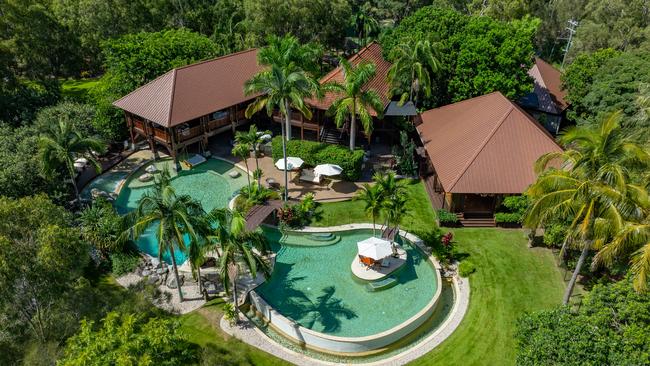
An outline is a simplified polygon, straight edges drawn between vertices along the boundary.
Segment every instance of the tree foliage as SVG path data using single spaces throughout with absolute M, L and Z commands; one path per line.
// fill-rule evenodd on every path
M 516 337 L 518 345 L 517 365 L 645 365 L 650 363 L 650 293 L 638 294 L 632 288 L 631 281 L 624 280 L 610 285 L 597 285 L 586 295 L 580 308 L 575 312 L 566 306 L 523 316 L 518 322 Z
M 532 64 L 533 40 L 539 21 L 535 19 L 527 18 L 510 22 L 501 22 L 488 17 L 466 16 L 450 8 L 440 8 L 429 6 L 421 9 L 402 21 L 394 30 L 386 32 L 381 40 L 384 51 L 390 61 L 396 58 L 395 50 L 398 44 L 425 41 L 440 44 L 441 64 L 440 76 L 435 81 L 435 95 L 428 101 L 431 106 L 438 106 L 453 101 L 463 100 L 498 90 L 510 98 L 515 98 L 532 90 L 532 81 L 526 72 Z
M 107 365 L 111 364 L 126 365 L 134 364 L 141 365 L 175 365 L 196 363 L 198 359 L 198 347 L 187 342 L 181 333 L 179 324 L 172 319 L 154 318 L 145 319 L 141 316 L 134 314 L 122 314 L 115 312 L 110 312 L 102 321 L 101 326 L 97 326 L 92 322 L 82 320 L 80 332 L 68 340 L 64 357 L 59 361 L 59 365 L 70 366 L 93 365 Z
M 187 30 L 169 30 L 164 32 L 131 34 L 102 43 L 102 52 L 104 56 L 104 67 L 107 73 L 102 77 L 99 87 L 92 91 L 97 105 L 97 116 L 95 122 L 95 129 L 105 138 L 109 140 L 118 140 L 126 135 L 126 128 L 123 113 L 111 105 L 112 102 L 125 95 L 140 86 L 175 68 L 220 55 L 218 47 L 206 37 Z

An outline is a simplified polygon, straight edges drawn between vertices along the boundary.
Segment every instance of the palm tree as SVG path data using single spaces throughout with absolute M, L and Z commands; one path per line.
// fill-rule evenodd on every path
M 264 142 L 261 138 L 261 134 L 259 133 L 256 125 L 251 125 L 248 132 L 237 132 L 235 137 L 235 141 L 239 144 L 245 145 L 253 150 L 255 160 L 256 168 L 256 172 L 260 171 L 258 157 L 258 150 L 260 145 Z M 258 185 L 258 189 L 261 185 L 260 180 L 261 175 L 257 174 L 259 178 L 256 178 Z
M 400 193 L 388 200 L 384 204 L 384 208 L 387 221 L 388 225 L 393 225 L 398 231 L 404 217 L 408 215 L 410 210 L 408 209 L 407 204 L 408 198 L 406 194 Z
M 259 269 L 267 277 L 270 273 L 270 268 L 263 256 L 268 252 L 269 246 L 265 236 L 259 231 L 246 231 L 244 218 L 240 212 L 223 209 L 216 209 L 208 215 L 217 225 L 212 239 L 222 247 L 222 253 L 219 262 L 219 268 L 224 287 L 227 292 L 232 292 L 235 309 L 238 311 L 237 280 L 240 273 L 240 266 L 244 265 L 249 271 L 252 277 L 256 277 Z
M 258 62 L 262 65 L 270 66 L 274 65 L 282 69 L 288 67 L 292 64 L 300 70 L 303 70 L 311 76 L 315 76 L 319 71 L 320 67 L 320 63 L 323 53 L 322 47 L 315 43 L 301 44 L 295 36 L 287 35 L 281 37 L 272 35 L 267 38 L 267 46 L 259 50 L 258 55 Z
M 165 169 L 156 180 L 153 189 L 144 194 L 138 202 L 137 208 L 125 217 L 129 228 L 126 233 L 136 239 L 140 237 L 148 227 L 157 226 L 155 232 L 159 247 L 159 257 L 169 251 L 180 300 L 183 301 L 183 297 L 180 284 L 175 256 L 175 250 L 186 251 L 185 235 L 189 238 L 190 243 L 200 243 L 200 234 L 204 224 L 203 218 L 205 213 L 200 203 L 187 195 L 176 195 L 174 188 L 170 184 L 169 172 Z
M 566 246 L 577 242 L 582 251 L 564 296 L 564 303 L 568 304 L 579 273 L 590 250 L 599 249 L 619 235 L 625 226 L 626 220 L 641 220 L 647 194 L 644 188 L 628 183 L 628 167 L 646 165 L 650 160 L 647 153 L 622 135 L 618 122 L 619 114 L 615 114 L 601 122 L 597 128 L 578 127 L 569 130 L 560 137 L 560 141 L 569 147 L 566 151 L 548 154 L 540 158 L 536 164 L 536 172 L 543 172 L 527 192 L 533 202 L 525 217 L 525 224 L 530 228 L 537 228 L 554 219 L 560 218 L 571 220 L 561 252 L 564 253 Z M 553 168 L 547 170 L 549 163 L 559 161 L 563 162 L 561 170 Z
M 371 133 L 373 128 L 372 121 L 372 117 L 369 110 L 371 107 L 376 113 L 378 118 L 382 118 L 383 112 L 383 104 L 378 94 L 373 90 L 367 90 L 363 87 L 376 75 L 376 67 L 373 63 L 363 62 L 355 67 L 347 60 L 341 57 L 340 64 L 344 72 L 344 83 L 333 82 L 324 85 L 322 89 L 335 93 L 340 97 L 333 102 L 328 111 L 329 115 L 333 113 L 336 125 L 340 128 L 344 125 L 348 116 L 350 116 L 350 150 L 355 150 L 356 128 L 357 114 L 367 135 Z
M 101 171 L 101 167 L 94 157 L 93 151 L 99 152 L 103 152 L 107 146 L 99 139 L 88 137 L 83 137 L 75 127 L 72 121 L 62 116 L 57 123 L 49 126 L 41 135 L 38 142 L 39 146 L 39 152 L 44 173 L 49 176 L 57 169 L 63 167 L 68 171 L 74 190 L 77 201 L 79 202 L 80 198 L 79 190 L 76 181 L 76 171 L 74 165 L 75 159 L 82 157 L 88 159 L 98 172 Z
M 265 108 L 268 115 L 272 115 L 273 111 L 277 108 L 285 119 L 285 124 L 282 124 L 282 144 L 285 167 L 287 166 L 286 142 L 289 138 L 288 134 L 291 128 L 290 121 L 292 108 L 297 110 L 307 118 L 311 118 L 312 113 L 304 101 L 315 93 L 320 96 L 318 84 L 303 71 L 290 64 L 289 66 L 281 68 L 273 64 L 269 70 L 262 71 L 246 82 L 244 87 L 245 95 L 257 93 L 262 94 L 254 102 L 249 105 L 246 111 L 246 117 L 250 118 L 253 114 Z M 284 170 L 284 201 L 288 200 L 288 171 Z
M 248 159 L 250 155 L 249 145 L 238 142 L 236 143 L 231 152 L 233 156 L 239 157 L 244 161 L 246 168 L 246 175 L 248 183 L 249 190 L 251 186 L 250 175 L 250 170 L 248 164 Z
M 400 44 L 395 48 L 396 56 L 395 61 L 389 71 L 388 76 L 393 88 L 393 92 L 406 90 L 402 94 L 399 102 L 403 104 L 406 100 L 411 101 L 417 106 L 419 92 L 423 91 L 426 97 L 430 97 L 432 90 L 431 79 L 434 74 L 438 73 L 441 68 L 436 49 L 430 42 L 426 41 L 418 41 L 414 44 L 410 43 L 404 43 Z M 404 82 L 408 82 L 408 87 L 404 87 Z
M 371 187 L 369 184 L 365 183 L 361 189 L 356 193 L 355 200 L 359 200 L 364 201 L 365 205 L 364 209 L 367 214 L 371 216 L 373 225 L 373 236 L 376 236 L 376 220 L 384 206 L 384 202 L 383 198 L 382 193 L 379 186 L 375 185 Z
M 379 24 L 377 20 L 365 11 L 361 10 L 354 15 L 351 20 L 351 24 L 354 29 L 359 41 L 360 45 L 364 46 L 368 44 L 368 40 L 371 34 L 376 33 L 379 29 Z

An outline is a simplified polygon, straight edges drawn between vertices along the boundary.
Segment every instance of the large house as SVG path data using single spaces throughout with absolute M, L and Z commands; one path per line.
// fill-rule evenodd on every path
M 503 196 L 523 193 L 535 180 L 534 162 L 545 153 L 562 151 L 560 147 L 549 133 L 538 122 L 499 92 L 489 94 L 427 111 L 421 114 L 422 123 L 416 126 L 428 159 L 428 164 L 423 170 L 426 186 L 435 208 L 443 208 L 458 214 L 463 222 L 470 224 L 472 219 L 481 224 L 488 224 Z
M 527 73 L 534 79 L 534 90 L 519 100 L 519 104 L 544 126 L 548 131 L 555 135 L 560 131 L 569 103 L 565 100 L 566 92 L 562 87 L 561 76 L 561 72 L 540 58 L 535 57 L 535 63 Z
M 257 49 L 244 51 L 174 69 L 153 80 L 113 103 L 117 107 L 124 110 L 128 128 L 134 143 L 141 139 L 146 140 L 155 154 L 159 146 L 164 147 L 174 159 L 178 159 L 178 154 L 189 145 L 200 143 L 204 149 L 210 136 L 233 129 L 247 121 L 244 115 L 246 107 L 257 95 L 244 95 L 244 83 L 262 69 L 257 63 Z
M 326 112 L 338 96 L 334 93 L 326 93 L 322 99 L 313 98 L 307 101 L 312 110 L 312 119 L 306 119 L 301 113 L 293 111 L 291 119 L 291 124 L 302 139 L 308 138 L 331 143 L 343 143 L 347 138 L 348 126 L 336 127 Z M 388 80 L 388 71 L 392 65 L 383 58 L 381 45 L 373 41 L 347 60 L 355 66 L 363 62 L 373 62 L 376 66 L 376 75 L 364 86 L 365 90 L 375 90 L 384 104 L 383 113 L 390 104 L 390 84 Z M 377 119 L 377 111 L 371 110 L 370 112 L 374 119 L 373 124 L 373 133 L 379 134 L 394 131 L 389 121 Z M 324 76 L 319 80 L 320 84 L 335 82 L 343 82 L 344 78 L 342 67 L 337 67 Z M 362 128 L 357 128 L 360 137 L 371 138 L 364 134 Z M 274 117 L 274 121 L 279 122 L 283 119 L 277 113 Z

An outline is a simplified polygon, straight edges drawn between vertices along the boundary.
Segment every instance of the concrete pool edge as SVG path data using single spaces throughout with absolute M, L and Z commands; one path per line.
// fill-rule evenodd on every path
M 435 310 L 442 291 L 442 278 L 440 274 L 440 265 L 436 258 L 431 255 L 426 251 L 422 240 L 413 234 L 400 230 L 400 235 L 417 247 L 428 260 L 435 270 L 437 282 L 436 292 L 430 301 L 421 310 L 405 321 L 387 330 L 373 335 L 358 337 L 349 337 L 335 336 L 315 331 L 304 327 L 283 315 L 272 307 L 260 296 L 253 289 L 249 294 L 251 303 L 264 319 L 286 336 L 294 341 L 319 351 L 340 354 L 358 355 L 375 351 L 376 352 L 408 335 L 429 319 Z M 300 230 L 291 230 L 295 232 L 334 232 L 364 229 L 372 229 L 372 224 L 353 224 L 330 227 L 307 227 Z
M 451 279 L 455 299 L 454 305 L 448 316 L 440 326 L 423 340 L 399 353 L 389 357 L 375 361 L 354 363 L 354 365 L 379 366 L 405 364 L 415 360 L 432 351 L 449 337 L 460 325 L 469 307 L 470 291 L 469 279 L 456 276 Z M 297 365 L 339 365 L 343 363 L 320 360 L 287 348 L 271 338 L 249 320 L 243 316 L 239 318 L 242 322 L 241 326 L 231 326 L 223 316 L 220 321 L 220 327 L 228 334 L 250 345 L 284 360 Z

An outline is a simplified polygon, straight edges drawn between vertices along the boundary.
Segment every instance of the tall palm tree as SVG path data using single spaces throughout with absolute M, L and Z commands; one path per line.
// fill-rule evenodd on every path
M 641 219 L 646 203 L 647 193 L 644 188 L 628 183 L 629 167 L 642 166 L 650 162 L 648 154 L 622 134 L 618 122 L 619 114 L 614 114 L 601 122 L 597 128 L 578 127 L 569 130 L 559 138 L 569 148 L 563 152 L 551 153 L 541 157 L 536 164 L 536 172 L 542 172 L 538 179 L 527 191 L 533 202 L 525 216 L 525 224 L 531 228 L 537 228 L 556 218 L 571 220 L 561 252 L 563 253 L 568 245 L 577 243 L 582 251 L 564 296 L 564 303 L 568 304 L 578 275 L 590 250 L 599 249 L 619 235 L 628 221 Z M 549 163 L 562 161 L 562 169 L 548 169 Z
M 242 264 L 247 268 L 253 278 L 257 277 L 258 269 L 267 277 L 270 273 L 270 268 L 263 256 L 267 254 L 269 246 L 265 236 L 259 231 L 248 232 L 245 227 L 245 220 L 241 213 L 227 209 L 215 209 L 209 215 L 217 225 L 212 239 L 221 246 L 222 251 L 219 263 L 220 274 L 226 291 L 232 293 L 235 308 L 238 312 L 237 282 Z
M 364 209 L 367 214 L 371 216 L 372 220 L 373 228 L 373 236 L 376 236 L 376 220 L 384 206 L 384 202 L 382 194 L 380 187 L 376 185 L 372 186 L 366 183 L 365 183 L 360 190 L 356 193 L 355 200 L 363 201 L 365 205 Z
M 73 122 L 62 116 L 57 123 L 49 126 L 41 135 L 38 142 L 39 146 L 39 152 L 44 173 L 49 176 L 56 170 L 62 167 L 68 171 L 74 190 L 77 201 L 81 200 L 76 180 L 76 171 L 74 165 L 75 159 L 82 157 L 88 159 L 98 172 L 101 171 L 101 167 L 94 157 L 93 151 L 102 152 L 106 149 L 106 146 L 101 140 L 90 137 L 83 137 L 75 127 Z
M 358 116 L 367 135 L 371 133 L 373 129 L 372 118 L 369 108 L 373 109 L 380 119 L 383 115 L 383 104 L 378 94 L 373 90 L 368 90 L 363 87 L 376 75 L 376 68 L 375 64 L 368 62 L 363 62 L 354 67 L 348 60 L 341 58 L 339 66 L 343 68 L 344 74 L 344 79 L 343 83 L 335 82 L 329 83 L 323 86 L 323 90 L 335 93 L 338 97 L 329 108 L 328 113 L 333 114 L 336 125 L 340 128 L 345 124 L 347 118 L 350 117 L 350 150 L 355 150 L 356 130 L 356 121 Z
M 309 98 L 315 93 L 320 96 L 318 83 L 301 70 L 291 64 L 283 68 L 273 65 L 267 70 L 262 71 L 246 82 L 244 87 L 245 95 L 258 93 L 262 94 L 254 102 L 249 105 L 246 111 L 246 117 L 250 118 L 253 114 L 265 108 L 268 115 L 272 115 L 273 111 L 277 108 L 285 119 L 285 124 L 282 124 L 282 144 L 285 167 L 287 166 L 286 142 L 289 138 L 288 134 L 291 128 L 290 120 L 292 108 L 297 110 L 307 118 L 311 118 L 312 112 L 305 103 L 305 99 Z M 288 171 L 284 170 L 284 201 L 288 200 Z
M 261 134 L 258 133 L 258 129 L 256 125 L 251 125 L 248 132 L 237 132 L 235 137 L 235 141 L 239 144 L 245 145 L 252 149 L 254 155 L 256 167 L 256 172 L 260 171 L 258 158 L 258 154 L 259 146 L 264 142 L 261 138 Z M 262 187 L 261 186 L 260 179 L 261 175 L 257 174 L 258 178 L 256 178 L 258 184 L 258 188 Z
M 419 92 L 423 90 L 425 97 L 430 97 L 432 92 L 432 76 L 439 72 L 441 67 L 436 48 L 428 41 L 424 41 L 420 40 L 415 43 L 404 43 L 400 44 L 395 48 L 396 56 L 395 61 L 389 70 L 388 77 L 392 85 L 393 91 L 403 91 L 399 102 L 403 104 L 406 100 L 411 101 L 417 106 Z
M 365 11 L 361 10 L 354 14 L 351 20 L 351 24 L 358 38 L 360 45 L 363 46 L 367 45 L 370 38 L 371 34 L 379 32 L 379 22 L 373 17 Z
M 281 37 L 272 35 L 267 38 L 267 46 L 259 50 L 258 55 L 258 62 L 262 65 L 270 66 L 274 65 L 280 68 L 286 68 L 293 64 L 297 68 L 304 71 L 313 77 L 319 72 L 321 59 L 323 54 L 323 49 L 320 45 L 313 43 L 301 44 L 295 36 L 287 35 Z
M 200 229 L 204 223 L 203 218 L 205 213 L 200 203 L 187 195 L 176 195 L 174 188 L 170 184 L 169 172 L 165 170 L 160 174 L 151 190 L 144 194 L 138 202 L 136 209 L 128 214 L 125 218 L 129 228 L 126 233 L 136 239 L 140 237 L 148 227 L 156 227 L 155 232 L 159 247 L 159 257 L 169 251 L 177 286 L 180 301 L 184 300 L 180 284 L 175 254 L 177 250 L 186 251 L 185 236 L 191 244 L 200 242 Z
M 248 159 L 250 156 L 250 149 L 248 144 L 244 144 L 240 142 L 237 142 L 231 151 L 232 155 L 240 158 L 243 160 L 247 170 L 246 175 L 248 183 L 249 190 L 251 187 L 250 174 L 250 170 L 248 164 Z

